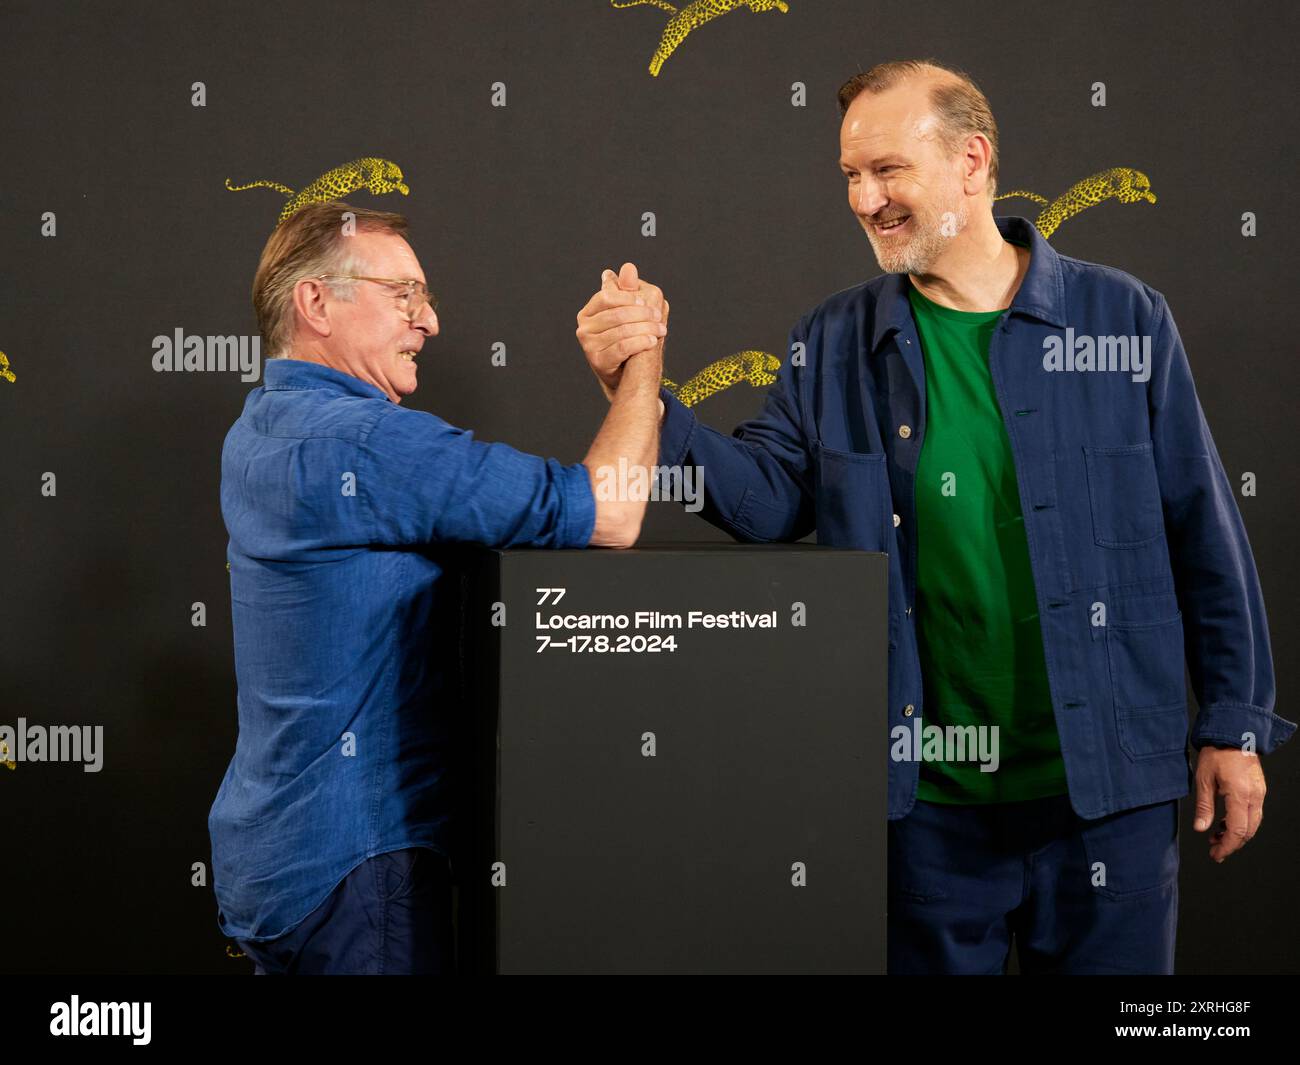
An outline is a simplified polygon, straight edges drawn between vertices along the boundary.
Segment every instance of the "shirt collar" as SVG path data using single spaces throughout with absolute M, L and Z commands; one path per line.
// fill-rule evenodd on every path
M 1036 317 L 1064 329 L 1064 290 L 1060 258 L 1034 225 L 1026 219 L 1018 216 L 995 216 L 994 221 L 1003 238 L 1028 246 L 1031 254 L 1028 267 L 1008 313 L 1021 313 Z M 886 274 L 877 299 L 870 351 L 875 352 L 890 333 L 903 328 L 911 314 L 908 292 L 911 282 L 906 273 Z
M 267 390 L 300 390 L 323 389 L 339 393 L 389 400 L 388 396 L 377 386 L 361 380 L 351 375 L 316 362 L 291 358 L 273 358 L 266 361 L 263 374 L 263 387 Z

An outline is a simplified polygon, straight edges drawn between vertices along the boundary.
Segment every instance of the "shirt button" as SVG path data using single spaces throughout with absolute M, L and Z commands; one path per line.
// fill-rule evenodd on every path
M 909 425 L 901 425 L 898 430 L 898 433 L 901 438 L 906 439 L 910 438 L 912 431 Z
M 913 613 L 913 609 L 910 605 L 908 608 L 907 606 L 905 613 L 909 616 Z
M 901 523 L 900 516 L 895 513 L 893 516 L 893 523 L 894 527 L 898 527 Z
M 912 716 L 914 712 L 914 708 L 913 704 L 907 704 L 903 710 L 903 715 L 908 717 Z

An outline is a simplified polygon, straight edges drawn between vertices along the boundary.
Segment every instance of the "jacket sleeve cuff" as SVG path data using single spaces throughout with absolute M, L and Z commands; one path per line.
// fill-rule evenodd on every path
M 1258 755 L 1270 753 L 1292 736 L 1297 725 L 1266 709 L 1244 704 L 1214 704 L 1201 709 L 1195 720 L 1191 735 L 1192 746 L 1198 749 L 1209 744 L 1238 748 L 1251 744 Z
M 694 415 L 667 387 L 661 386 L 660 396 L 665 406 L 665 413 L 660 436 L 660 465 L 677 466 L 683 465 L 688 451 L 691 438 L 698 424 Z

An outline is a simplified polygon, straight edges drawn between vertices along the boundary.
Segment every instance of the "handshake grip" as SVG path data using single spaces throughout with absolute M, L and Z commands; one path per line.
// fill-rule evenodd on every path
M 623 369 L 630 359 L 642 363 L 652 351 L 661 365 L 670 307 L 660 288 L 640 278 L 633 263 L 625 263 L 619 273 L 606 269 L 601 276 L 601 288 L 577 315 L 578 327 L 576 335 L 608 401 L 612 401 L 622 379 Z M 747 348 L 715 360 L 681 384 L 659 373 L 659 384 L 668 389 L 681 404 L 689 408 L 715 394 L 743 382 L 753 387 L 766 387 L 776 382 L 781 363 L 773 353 Z
M 619 273 L 606 269 L 601 276 L 601 287 L 578 314 L 576 334 L 590 367 L 600 383 L 607 399 L 611 401 L 622 380 L 625 367 L 635 356 L 635 365 L 653 364 L 656 387 L 661 380 L 663 351 L 670 308 L 661 289 L 640 279 L 634 263 L 624 263 Z

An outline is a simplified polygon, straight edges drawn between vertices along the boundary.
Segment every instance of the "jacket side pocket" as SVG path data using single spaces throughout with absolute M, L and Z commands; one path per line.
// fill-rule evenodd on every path
M 1106 625 L 1106 643 L 1119 744 L 1130 757 L 1137 759 L 1167 756 L 1185 749 L 1189 729 L 1183 666 L 1184 658 L 1182 616 L 1180 612 L 1168 620 L 1127 624 L 1115 622 Z

